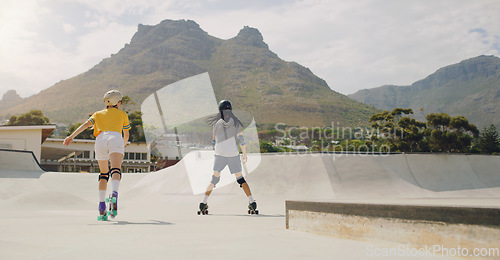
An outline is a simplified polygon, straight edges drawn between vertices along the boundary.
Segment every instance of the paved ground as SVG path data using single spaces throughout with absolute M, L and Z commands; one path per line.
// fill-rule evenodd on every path
M 199 216 L 195 213 L 203 195 L 193 195 L 193 179 L 182 161 L 173 167 L 149 174 L 125 174 L 120 188 L 119 215 L 114 221 L 97 222 L 97 174 L 41 172 L 35 168 L 20 171 L 12 170 L 18 160 L 11 161 L 8 169 L 0 169 L 0 259 L 147 259 L 195 259 L 362 259 L 391 248 L 401 249 L 405 246 L 381 241 L 358 241 L 341 239 L 285 229 L 285 200 L 299 200 L 382 201 L 394 203 L 443 204 L 499 205 L 498 200 L 500 196 L 499 157 L 403 155 L 380 156 L 287 155 L 266 155 L 250 158 L 249 169 L 257 168 L 246 177 L 259 205 L 260 215 L 249 216 L 246 212 L 247 200 L 237 183 L 230 182 L 214 191 L 209 201 L 210 216 Z M 0 153 L 5 163 L 6 153 Z

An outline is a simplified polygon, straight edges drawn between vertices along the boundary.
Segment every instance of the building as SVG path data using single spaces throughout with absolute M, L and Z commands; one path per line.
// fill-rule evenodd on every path
M 41 147 L 44 142 L 48 137 L 53 132 L 57 125 L 50 124 L 52 125 L 39 125 L 17 126 L 0 126 L 0 149 L 2 149 L 32 151 L 39 162 L 42 159 L 41 154 Z
M 0 126 L 0 149 L 28 151 L 32 151 L 38 161 L 43 168 L 50 171 L 81 172 L 99 172 L 98 164 L 95 158 L 94 145 L 96 140 L 88 140 L 76 139 L 67 147 L 63 147 L 63 139 L 48 138 L 57 126 L 52 124 L 50 125 L 7 126 Z M 124 160 L 122 166 L 122 171 L 130 173 L 139 172 L 150 172 L 151 164 L 150 160 L 151 156 L 146 142 L 135 142 L 128 144 L 125 148 Z
M 76 139 L 68 146 L 63 146 L 63 139 L 47 138 L 41 148 L 41 166 L 48 170 L 63 172 L 99 172 L 98 162 L 95 158 L 95 152 L 94 148 L 95 140 Z M 146 142 L 135 142 L 128 144 L 125 148 L 125 153 L 122 168 L 122 172 L 134 173 L 143 172 L 150 172 L 151 164 L 150 160 L 151 156 Z

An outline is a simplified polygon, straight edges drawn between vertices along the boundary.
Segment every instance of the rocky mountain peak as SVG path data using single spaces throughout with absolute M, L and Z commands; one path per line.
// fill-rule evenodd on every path
M 16 90 L 10 90 L 5 93 L 0 101 L 0 111 L 7 109 L 13 106 L 17 105 L 23 101 L 24 99 L 17 94 Z M 1 118 L 0 116 L 0 120 L 1 122 Z
M 131 45 L 141 45 L 146 44 L 149 46 L 161 44 L 161 43 L 170 38 L 180 35 L 195 37 L 195 38 L 206 37 L 208 34 L 200 28 L 200 27 L 196 22 L 189 20 L 164 20 L 159 24 L 154 26 L 138 24 L 138 31 L 134 35 L 131 40 Z
M 248 26 L 246 26 L 242 29 L 241 29 L 237 36 L 233 39 L 238 43 L 242 45 L 249 46 L 251 46 L 268 49 L 268 45 L 263 41 L 263 37 L 259 30 L 255 28 L 252 28 Z
M 16 90 L 10 90 L 5 93 L 4 94 L 1 101 L 6 102 L 14 102 L 22 100 L 22 96 L 21 98 L 17 93 Z
M 332 121 L 348 126 L 368 121 L 369 116 L 377 110 L 352 100 L 331 90 L 324 80 L 320 79 L 305 67 L 293 62 L 285 62 L 269 49 L 258 29 L 245 26 L 236 37 L 224 40 L 209 35 L 194 21 L 180 20 L 176 21 L 164 20 L 159 24 L 151 26 L 140 24 L 130 43 L 125 45 L 119 52 L 104 60 L 85 73 L 60 82 L 39 94 L 23 100 L 21 104 L 0 110 L 0 116 L 28 111 L 32 109 L 40 109 L 54 122 L 62 122 L 75 123 L 87 119 L 89 111 L 102 107 L 102 93 L 110 89 L 119 89 L 128 95 L 136 105 L 130 111 L 140 109 L 139 105 L 149 95 L 155 91 L 177 81 L 206 72 L 210 72 L 210 78 L 216 99 L 229 99 L 238 104 L 239 109 L 252 113 L 257 123 L 281 123 L 304 126 L 318 126 L 331 125 Z M 79 94 L 79 105 L 66 101 Z

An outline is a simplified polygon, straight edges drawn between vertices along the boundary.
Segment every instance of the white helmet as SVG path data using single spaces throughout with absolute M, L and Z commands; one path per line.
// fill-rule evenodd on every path
M 121 101 L 123 97 L 122 93 L 118 90 L 110 90 L 104 95 L 103 99 L 107 106 L 113 106 L 117 105 L 119 101 Z

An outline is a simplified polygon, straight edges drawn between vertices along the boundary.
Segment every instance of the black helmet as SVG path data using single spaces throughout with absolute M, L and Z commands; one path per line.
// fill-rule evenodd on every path
M 220 100 L 219 107 L 219 111 L 226 110 L 232 110 L 232 106 L 230 101 L 226 100 L 222 100 L 221 102 Z

